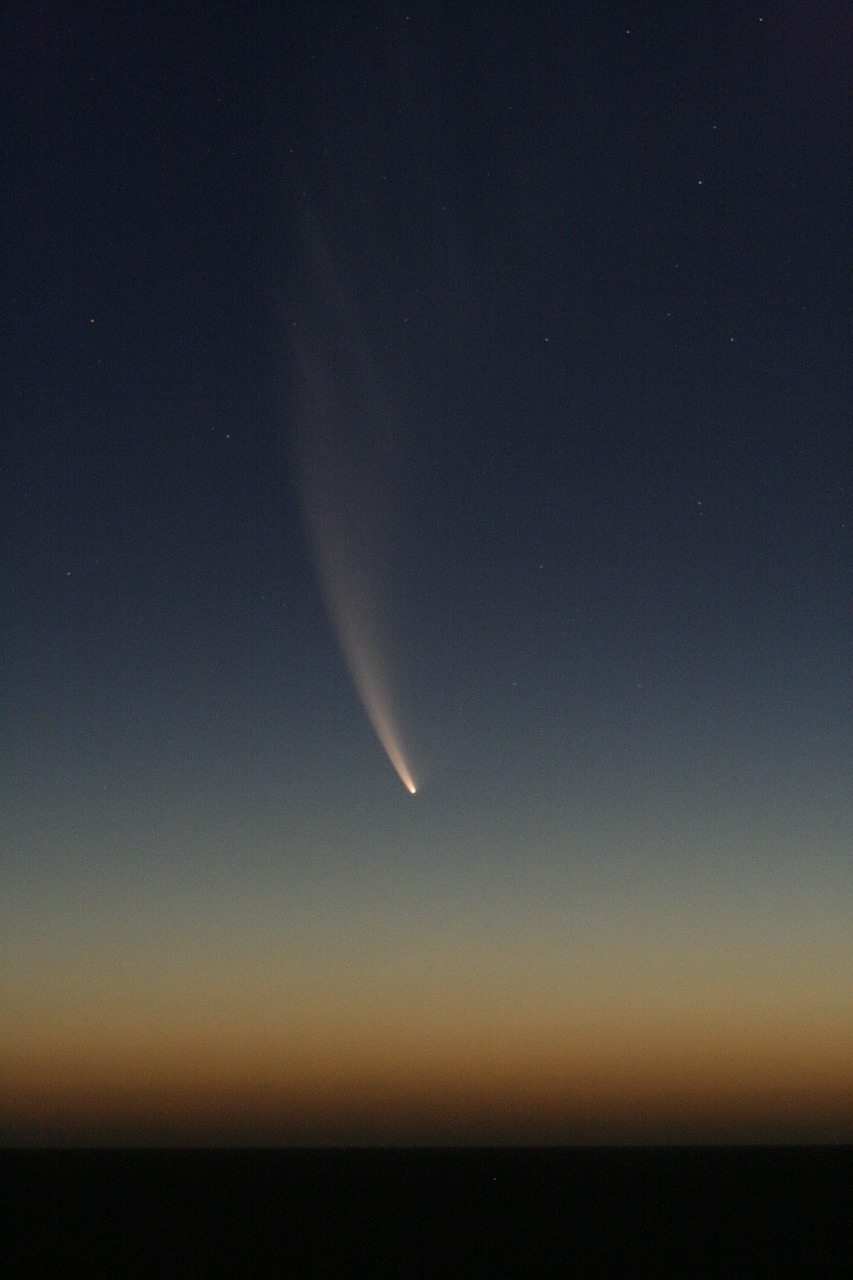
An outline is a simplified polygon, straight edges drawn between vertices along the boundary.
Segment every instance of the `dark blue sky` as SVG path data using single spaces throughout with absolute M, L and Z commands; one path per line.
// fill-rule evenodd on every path
M 852 1115 L 840 1065 L 850 1056 L 851 756 L 850 13 L 830 0 L 809 6 L 589 4 L 531 16 L 517 6 L 204 6 L 142 15 L 99 5 L 16 5 L 7 32 L 4 622 L 6 738 L 3 805 L 5 1005 L 11 1012 L 9 1136 L 230 1133 L 270 1140 L 537 1138 L 848 1133 Z M 351 674 L 361 661 L 389 708 L 420 794 L 404 792 L 363 710 Z

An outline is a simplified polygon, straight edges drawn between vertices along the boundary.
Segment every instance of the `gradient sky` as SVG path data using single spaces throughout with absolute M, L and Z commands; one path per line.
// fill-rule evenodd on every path
M 6 248 L 4 691 L 0 921 L 0 1140 L 7 1142 L 497 1142 L 853 1139 L 853 557 L 851 553 L 850 8 L 840 3 L 546 6 L 532 17 L 519 5 L 182 5 L 169 12 L 46 2 L 14 6 L 7 47 Z M 419 789 L 406 792 L 366 714 L 353 678 L 375 690 Z

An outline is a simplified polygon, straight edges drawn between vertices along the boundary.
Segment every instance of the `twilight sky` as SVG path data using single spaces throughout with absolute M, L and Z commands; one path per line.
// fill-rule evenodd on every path
M 0 1139 L 4 1142 L 544 1142 L 853 1139 L 853 554 L 851 550 L 851 9 L 842 3 L 535 6 L 491 4 L 175 6 L 173 10 L 42 1 L 15 5 L 7 34 L 3 430 L 4 757 L 0 813 Z

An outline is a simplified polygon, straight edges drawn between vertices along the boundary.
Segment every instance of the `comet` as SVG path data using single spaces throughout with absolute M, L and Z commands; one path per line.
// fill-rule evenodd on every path
M 327 606 L 347 666 L 369 720 L 390 762 L 410 794 L 416 794 L 417 786 L 407 761 L 389 687 L 390 659 L 386 656 L 387 644 L 380 622 L 380 615 L 371 603 L 370 583 L 363 572 L 357 573 L 341 535 L 340 522 L 319 498 L 311 520 Z
M 374 363 L 358 311 L 354 290 L 313 224 L 304 237 L 307 295 L 294 347 L 299 391 L 296 409 L 297 474 L 304 513 L 326 606 L 351 678 L 371 725 L 398 777 L 412 796 L 419 789 L 404 747 L 395 695 L 394 584 L 399 523 L 395 416 Z

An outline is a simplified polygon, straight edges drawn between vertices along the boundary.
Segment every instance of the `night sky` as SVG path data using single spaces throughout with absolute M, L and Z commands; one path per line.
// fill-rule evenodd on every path
M 5 41 L 3 762 L 0 843 L 0 1140 L 13 1143 L 120 1142 L 406 1143 L 833 1140 L 853 1138 L 853 548 L 851 544 L 851 8 L 842 2 L 524 5 L 514 4 L 121 6 L 42 1 L 14 5 Z

